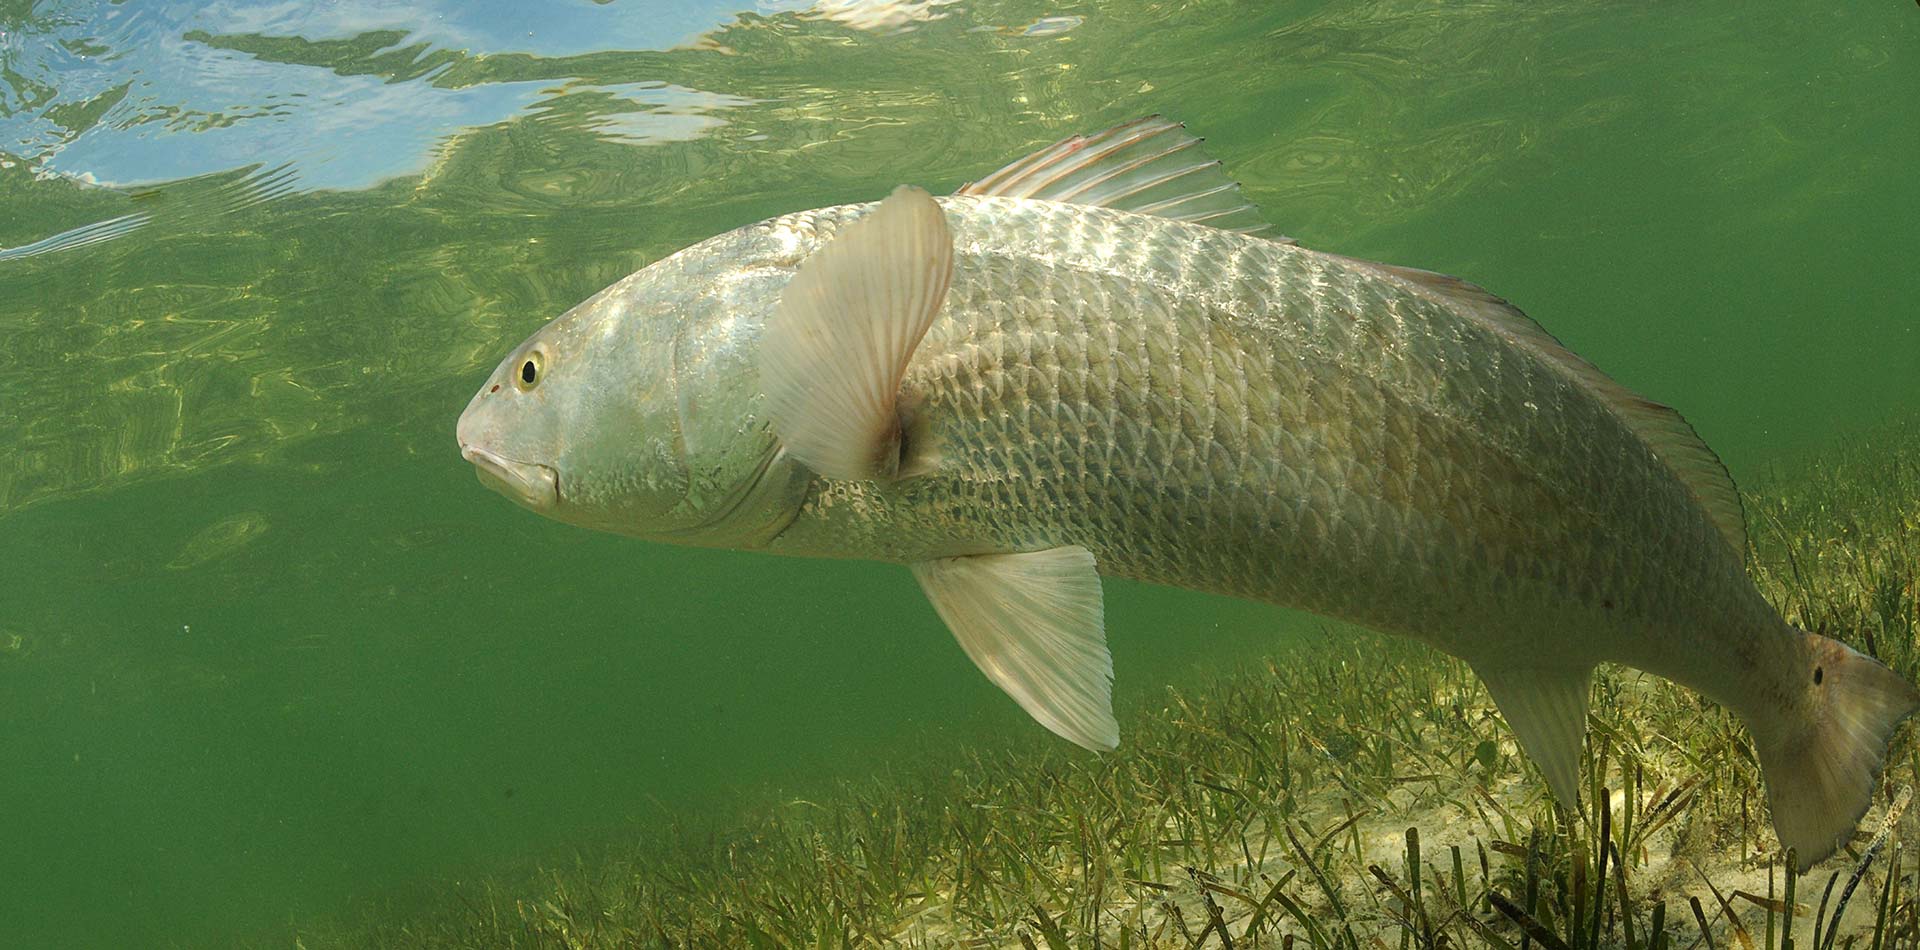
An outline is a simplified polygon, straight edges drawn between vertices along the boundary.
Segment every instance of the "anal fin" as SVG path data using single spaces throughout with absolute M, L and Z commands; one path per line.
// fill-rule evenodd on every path
M 1472 665 L 1515 734 L 1520 746 L 1543 774 L 1554 796 L 1570 811 L 1578 809 L 1579 769 L 1589 704 L 1591 666 L 1540 668 L 1481 663 Z
M 1092 553 L 1076 545 L 1034 552 L 940 558 L 911 565 L 914 574 L 937 611 L 975 665 L 1047 729 L 1092 751 L 1107 751 L 1118 746 L 1118 728 L 1111 709 L 1112 663 L 1105 639 L 1101 587 Z

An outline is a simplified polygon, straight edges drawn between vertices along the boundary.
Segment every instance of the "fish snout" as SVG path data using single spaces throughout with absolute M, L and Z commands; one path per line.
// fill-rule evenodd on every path
M 543 512 L 553 509 L 559 502 L 559 483 L 556 471 L 551 466 L 512 459 L 485 448 L 463 441 L 460 446 L 462 457 L 474 466 L 479 480 L 483 485 L 534 511 Z

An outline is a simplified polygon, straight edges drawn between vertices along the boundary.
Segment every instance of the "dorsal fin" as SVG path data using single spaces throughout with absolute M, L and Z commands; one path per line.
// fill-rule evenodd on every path
M 1457 305 L 1488 328 L 1548 359 L 1597 395 L 1641 438 L 1690 490 L 1737 555 L 1745 557 L 1746 529 L 1740 495 L 1723 463 L 1676 410 L 1631 391 L 1567 348 L 1531 318 L 1505 300 L 1478 286 L 1455 277 L 1407 267 L 1346 259 L 1385 272 L 1414 286 L 1417 290 Z
M 1098 206 L 1171 218 L 1249 234 L 1270 228 L 1256 207 L 1241 198 L 1238 184 L 1227 176 L 1219 163 L 1199 150 L 1200 139 L 1186 133 L 1183 125 L 1156 115 L 1127 122 L 1089 136 L 1075 135 L 1033 153 L 955 191 L 959 195 L 1028 198 Z M 1289 238 L 1267 235 L 1272 239 L 1292 244 Z

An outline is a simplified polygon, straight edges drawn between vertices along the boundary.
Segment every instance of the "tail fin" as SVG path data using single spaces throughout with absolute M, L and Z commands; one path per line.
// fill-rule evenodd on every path
M 1810 660 L 1805 680 L 1812 692 L 1805 714 L 1763 723 L 1750 721 L 1765 779 L 1774 827 L 1783 846 L 1796 849 L 1801 871 L 1833 854 L 1849 837 L 1870 804 L 1896 726 L 1920 706 L 1920 691 L 1886 666 L 1834 640 L 1803 632 Z

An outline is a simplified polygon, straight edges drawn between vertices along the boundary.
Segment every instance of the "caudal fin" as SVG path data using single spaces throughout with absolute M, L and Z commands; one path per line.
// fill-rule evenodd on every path
M 1805 715 L 1773 716 L 1771 721 L 1750 722 L 1765 779 L 1772 819 L 1782 845 L 1796 850 L 1801 871 L 1831 855 L 1848 838 L 1868 808 L 1896 726 L 1920 706 L 1920 691 L 1886 666 L 1830 638 L 1802 633 L 1808 647 L 1811 699 Z M 1765 719 L 1772 710 L 1759 710 L 1757 716 Z

